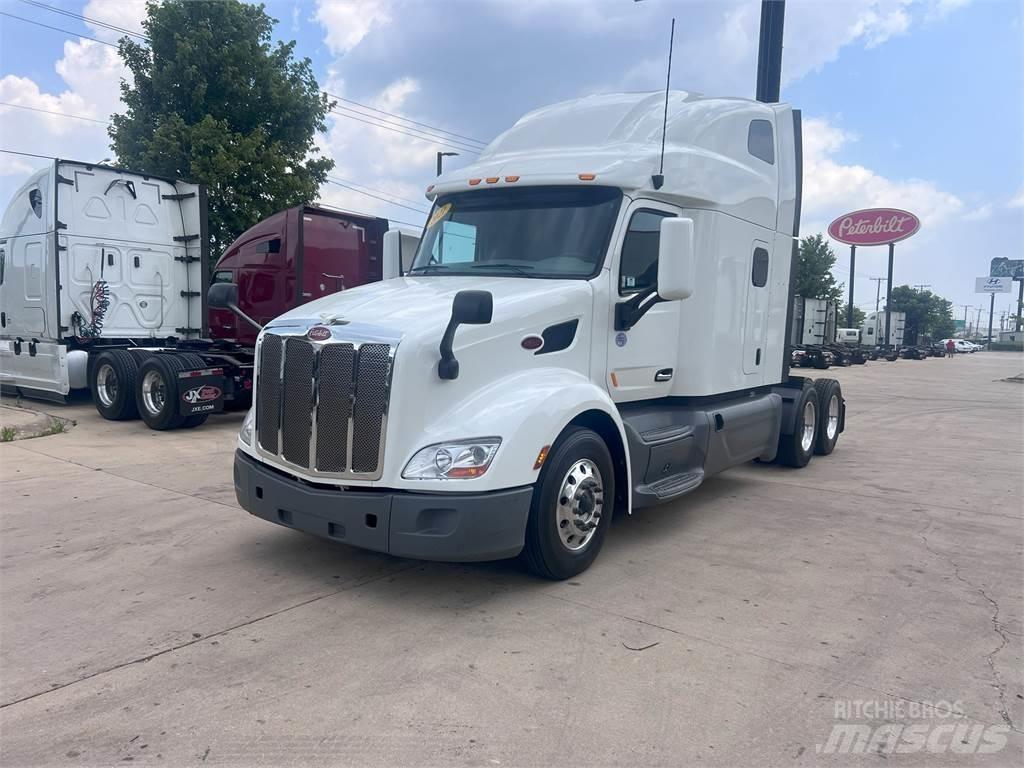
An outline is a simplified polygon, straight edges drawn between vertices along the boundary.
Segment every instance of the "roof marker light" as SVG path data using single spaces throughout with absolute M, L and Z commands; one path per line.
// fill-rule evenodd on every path
M 520 178 L 520 176 L 516 175 L 512 175 L 510 176 L 505 176 L 505 182 L 509 183 L 513 183 L 517 182 Z
M 592 173 L 582 173 L 578 175 L 579 180 L 584 181 L 592 181 L 596 179 L 596 174 Z
M 485 179 L 486 183 L 491 184 L 497 183 L 499 181 L 499 177 L 488 177 Z
M 476 178 L 474 179 L 469 179 L 469 182 L 468 182 L 470 186 L 475 186 L 481 183 L 481 179 L 480 178 Z

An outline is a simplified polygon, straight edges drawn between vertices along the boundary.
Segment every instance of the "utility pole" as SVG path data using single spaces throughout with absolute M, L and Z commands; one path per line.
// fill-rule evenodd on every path
M 876 301 L 875 310 L 876 314 L 879 310 L 880 300 L 880 288 L 881 282 L 885 281 L 887 278 L 879 277 L 868 278 L 876 282 Z
M 980 320 L 982 313 L 984 307 L 980 306 L 977 309 L 976 321 L 974 326 L 975 330 L 975 336 L 980 332 Z
M 964 312 L 964 336 L 966 339 L 967 331 L 967 324 L 968 310 L 973 307 L 970 305 L 958 305 L 963 308 Z

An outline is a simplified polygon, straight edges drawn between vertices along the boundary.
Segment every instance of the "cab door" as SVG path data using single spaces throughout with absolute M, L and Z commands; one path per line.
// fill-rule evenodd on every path
M 628 330 L 615 330 L 615 311 L 608 318 L 607 388 L 614 402 L 623 402 L 657 398 L 669 396 L 678 361 L 679 348 L 678 341 L 681 301 L 657 303 Z M 643 292 L 656 286 L 661 223 L 665 218 L 678 216 L 681 209 L 659 202 L 640 200 L 630 204 L 614 248 L 612 294 L 618 304 L 626 302 Z

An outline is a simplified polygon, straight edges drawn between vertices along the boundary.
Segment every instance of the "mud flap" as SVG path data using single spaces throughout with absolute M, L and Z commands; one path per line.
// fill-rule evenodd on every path
M 209 368 L 178 372 L 179 412 L 183 417 L 220 412 L 224 409 L 224 381 L 223 368 Z

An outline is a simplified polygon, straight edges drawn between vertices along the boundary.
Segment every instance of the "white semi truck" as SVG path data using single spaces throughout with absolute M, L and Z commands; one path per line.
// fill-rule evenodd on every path
M 838 381 L 790 376 L 788 339 L 793 301 L 791 282 L 802 195 L 800 114 L 788 105 L 670 93 L 602 95 L 558 104 L 528 114 L 490 144 L 476 163 L 443 176 L 426 190 L 433 205 L 411 269 L 403 276 L 313 301 L 270 322 L 258 338 L 254 406 L 240 430 L 233 470 L 237 499 L 247 511 L 268 521 L 362 547 L 411 558 L 468 561 L 522 556 L 540 576 L 563 580 L 586 569 L 600 552 L 614 512 L 630 513 L 696 490 L 706 477 L 755 459 L 802 467 L 816 454 L 830 454 L 844 426 L 845 405 Z M 234 285 L 216 284 L 209 293 L 214 306 L 234 304 Z

